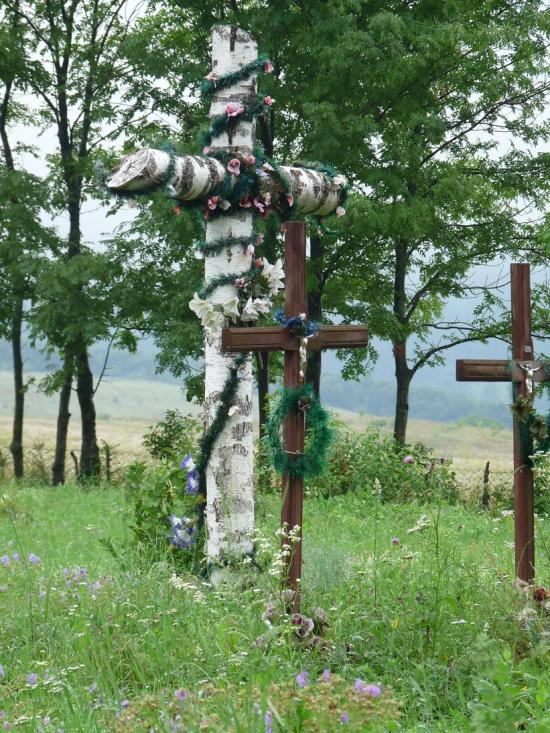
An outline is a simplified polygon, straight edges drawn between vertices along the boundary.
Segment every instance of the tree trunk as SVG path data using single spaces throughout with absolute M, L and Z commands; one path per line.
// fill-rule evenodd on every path
M 54 486 L 65 482 L 65 462 L 67 442 L 67 437 L 70 414 L 69 410 L 72 387 L 73 375 L 73 359 L 72 354 L 66 354 L 63 367 L 64 377 L 64 381 L 60 393 L 58 410 L 55 451 L 54 461 L 52 469 L 52 483 Z
M 323 281 L 323 273 L 324 243 L 321 237 L 317 236 L 310 236 L 310 248 L 309 271 L 311 276 L 308 280 L 309 287 L 307 295 L 308 316 L 308 320 L 317 322 L 321 322 L 323 314 L 322 309 Z M 322 351 L 309 351 L 308 354 L 306 372 L 306 382 L 312 384 L 316 395 L 320 397 L 320 387 L 322 363 Z
M 93 381 L 93 376 L 90 368 L 86 345 L 82 341 L 78 348 L 76 363 L 77 370 L 77 392 L 81 415 L 82 436 L 81 445 L 79 478 L 84 479 L 98 477 L 100 472 L 100 458 L 96 432 L 96 413 L 93 398 L 94 394 Z
M 23 316 L 23 297 L 18 297 L 12 323 L 12 332 L 11 336 L 12 346 L 15 401 L 12 436 L 10 448 L 13 459 L 14 474 L 17 479 L 23 478 L 24 472 L 23 441 L 24 402 L 25 398 L 23 379 L 23 363 L 21 349 L 21 336 Z
M 401 445 L 405 443 L 407 429 L 409 409 L 409 391 L 412 378 L 412 370 L 409 369 L 406 357 L 406 342 L 394 344 L 393 351 L 395 363 L 396 389 L 396 401 L 394 431 L 394 439 Z
M 259 432 L 260 436 L 264 435 L 266 425 L 268 417 L 267 400 L 269 389 L 269 352 L 265 351 L 255 351 L 256 362 L 258 402 Z

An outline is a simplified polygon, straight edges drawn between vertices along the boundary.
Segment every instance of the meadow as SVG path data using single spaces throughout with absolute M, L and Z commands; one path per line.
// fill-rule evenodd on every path
M 316 731 L 550 731 L 550 592 L 550 519 L 541 508 L 537 520 L 537 587 L 525 590 L 514 585 L 509 453 L 510 436 L 507 430 L 463 424 L 412 423 L 410 439 L 430 442 L 434 456 L 446 457 L 432 486 L 431 460 L 422 448 L 412 448 L 420 457 L 413 466 L 386 454 L 387 420 L 339 412 L 347 428 L 326 478 L 308 485 L 305 505 L 301 619 L 283 613 L 285 600 L 280 591 L 279 497 L 272 482 L 260 481 L 257 496 L 257 568 L 244 561 L 223 585 L 211 583 L 206 574 L 195 574 L 172 547 L 153 553 L 136 544 L 136 490 L 122 468 L 131 459 L 145 460 L 163 481 L 178 464 L 157 468 L 141 443 L 148 416 L 137 408 L 135 414 L 100 420 L 100 436 L 113 447 L 114 481 L 86 488 L 72 483 L 53 489 L 40 476 L 48 465 L 52 436 L 49 417 L 33 415 L 27 425 L 35 453 L 29 455 L 30 477 L 17 485 L 6 475 L 0 487 L 0 721 L 6 729 L 53 732 L 202 731 L 253 733 Z M 492 461 L 490 511 L 481 510 L 479 499 L 484 461 Z M 153 422 L 152 398 L 145 389 L 142 398 Z M 6 455 L 8 422 L 2 421 L 2 445 Z M 179 479 L 165 483 L 178 494 Z M 360 451 L 353 436 L 365 436 Z M 459 495 L 443 490 L 452 483 Z

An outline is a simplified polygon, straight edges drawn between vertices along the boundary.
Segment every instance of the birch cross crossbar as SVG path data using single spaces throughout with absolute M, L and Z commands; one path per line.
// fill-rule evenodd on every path
M 543 363 L 535 360 L 531 327 L 530 269 L 528 264 L 511 264 L 512 360 L 457 360 L 456 365 L 456 377 L 458 381 L 512 382 L 516 384 L 519 397 L 531 402 L 534 397 L 534 385 L 538 382 L 548 381 L 547 372 Z M 534 479 L 532 467 L 523 450 L 522 427 L 521 417 L 515 411 L 513 424 L 514 476 L 515 565 L 517 578 L 531 584 L 535 575 L 534 493 Z

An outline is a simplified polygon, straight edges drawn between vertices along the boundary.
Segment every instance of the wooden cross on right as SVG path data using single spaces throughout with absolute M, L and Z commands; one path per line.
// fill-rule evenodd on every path
M 511 264 L 512 355 L 512 362 L 505 360 L 456 360 L 456 377 L 458 381 L 517 382 L 520 396 L 532 398 L 535 382 L 549 381 L 545 374 L 544 363 L 534 360 L 534 353 L 531 326 L 530 270 L 528 264 Z M 514 508 L 515 530 L 515 564 L 517 578 L 531 584 L 535 575 L 534 494 L 533 468 L 525 462 L 522 454 L 521 423 L 518 417 L 514 413 L 513 430 L 514 458 Z
M 259 350 L 264 351 L 284 350 L 284 387 L 293 388 L 300 386 L 300 339 L 287 328 L 277 327 L 252 327 L 248 328 L 225 328 L 222 332 L 222 351 L 235 352 Z M 302 314 L 307 314 L 306 295 L 306 225 L 302 222 L 288 222 L 285 226 L 285 317 L 289 318 Z M 298 525 L 300 529 L 299 540 L 296 544 L 287 571 L 287 584 L 295 592 L 293 606 L 295 612 L 299 611 L 302 556 L 302 533 L 303 479 L 285 474 L 283 478 L 283 503 L 281 517 L 281 527 L 291 530 Z M 318 333 L 308 339 L 307 350 L 334 348 L 362 348 L 368 345 L 368 332 L 366 326 L 354 325 L 321 326 Z M 287 416 L 284 427 L 284 448 L 290 454 L 303 453 L 305 440 L 305 426 L 304 413 Z

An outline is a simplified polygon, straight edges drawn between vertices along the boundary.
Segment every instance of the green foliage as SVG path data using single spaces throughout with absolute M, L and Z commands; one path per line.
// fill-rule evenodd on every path
M 124 477 L 124 487 L 127 499 L 133 508 L 133 521 L 130 527 L 133 533 L 135 542 L 141 551 L 150 554 L 153 558 L 166 556 L 168 551 L 169 527 L 168 517 L 174 513 L 177 489 L 183 490 L 181 472 L 178 467 L 165 461 L 153 467 L 149 467 L 142 462 L 136 461 L 127 466 Z
M 406 502 L 414 499 L 421 502 L 428 502 L 441 499 L 451 502 L 458 500 L 458 487 L 450 460 L 435 456 L 431 450 L 421 444 L 398 446 L 390 435 L 384 435 L 372 428 L 362 433 L 346 430 L 340 427 L 328 456 L 326 473 L 308 482 L 308 488 L 312 495 L 326 498 L 366 490 L 379 494 L 382 500 Z
M 143 444 L 151 456 L 157 460 L 178 461 L 188 454 L 193 453 L 196 447 L 199 428 L 199 421 L 191 416 L 183 415 L 177 410 L 168 410 L 164 418 L 154 425 L 149 427 L 143 438 Z

